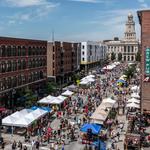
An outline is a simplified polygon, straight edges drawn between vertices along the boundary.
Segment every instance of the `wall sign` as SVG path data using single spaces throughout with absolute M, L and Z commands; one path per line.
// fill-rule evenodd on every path
M 150 48 L 146 48 L 145 53 L 145 70 L 144 74 L 145 74 L 144 82 L 149 82 L 150 80 Z

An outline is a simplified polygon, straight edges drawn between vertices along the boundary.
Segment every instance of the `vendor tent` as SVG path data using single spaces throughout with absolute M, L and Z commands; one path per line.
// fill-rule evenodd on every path
M 140 97 L 138 93 L 132 93 L 131 96 L 133 98 L 138 98 L 139 100 Z
M 67 97 L 60 95 L 56 97 L 59 98 L 62 102 L 66 100 L 67 98 Z
M 80 131 L 83 132 L 88 132 L 88 129 L 91 129 L 93 134 L 99 134 L 99 133 L 101 130 L 102 126 L 101 125 L 93 124 L 87 124 L 89 123 L 85 124 L 81 127 Z
M 64 92 L 60 95 L 67 96 L 71 96 L 75 93 L 73 92 L 68 90 Z
M 27 127 L 34 121 L 30 118 L 22 118 L 18 120 L 17 119 L 13 126 L 22 127 Z
M 110 103 L 115 104 L 117 102 L 111 98 L 105 98 L 104 100 L 103 98 L 103 103 Z
M 98 120 L 105 121 L 107 117 L 108 116 L 103 114 L 97 113 L 95 111 L 95 114 L 94 112 L 90 118 L 96 120 Z
M 127 103 L 133 103 L 131 102 L 136 103 L 140 103 L 140 100 L 135 98 L 132 98 L 128 100 Z
M 140 87 L 136 85 L 130 88 L 132 89 L 130 90 L 135 91 L 139 91 Z
M 80 82 L 80 85 L 88 85 L 90 82 L 88 80 L 84 80 Z
M 112 108 L 114 104 L 112 103 L 106 103 L 102 102 L 101 105 L 101 107 L 108 108 Z
M 140 105 L 132 102 L 132 103 L 127 104 L 126 107 L 129 108 L 138 108 L 139 110 L 140 106 Z
M 16 118 L 15 118 L 11 116 L 8 116 L 3 119 L 2 120 L 2 125 L 11 126 L 16 122 Z

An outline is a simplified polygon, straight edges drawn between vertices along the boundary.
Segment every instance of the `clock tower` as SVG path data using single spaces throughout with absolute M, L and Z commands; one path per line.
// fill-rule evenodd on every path
M 135 27 L 135 23 L 133 19 L 133 16 L 130 12 L 128 15 L 128 19 L 126 23 L 126 26 L 124 36 L 124 40 L 127 41 L 136 41 L 136 36 Z

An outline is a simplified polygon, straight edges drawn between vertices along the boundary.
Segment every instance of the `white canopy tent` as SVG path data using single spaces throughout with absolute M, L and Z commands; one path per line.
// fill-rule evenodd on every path
M 86 80 L 84 80 L 80 82 L 80 85 L 86 85 L 90 84 L 90 82 Z
M 41 117 L 47 113 L 48 113 L 48 112 L 44 110 L 37 108 L 39 109 L 33 110 L 25 110 L 25 109 L 21 111 L 18 111 L 14 113 L 9 116 L 8 116 L 3 119 L 2 120 L 2 125 L 10 126 L 14 127 L 12 126 L 23 127 L 27 127 L 34 121 Z
M 59 98 L 59 99 L 64 101 L 68 98 L 67 97 L 60 95 L 56 97 Z
M 34 121 L 32 119 L 28 118 L 22 118 L 18 120 L 13 124 L 13 126 L 20 127 L 27 127 Z
M 3 119 L 2 120 L 2 125 L 8 126 L 12 126 L 16 121 L 16 118 L 15 118 L 11 116 L 8 116 Z
M 95 114 L 94 112 L 90 118 L 96 120 L 98 120 L 105 121 L 107 117 L 107 115 L 99 114 L 95 112 Z
M 140 101 L 141 100 L 134 98 L 132 98 L 128 100 L 127 103 L 133 103 L 131 102 L 135 103 L 138 103 L 139 105 Z
M 50 96 L 45 97 L 38 101 L 38 103 L 45 104 L 51 104 L 52 101 L 56 99 L 56 97 L 49 95 Z
M 130 88 L 132 89 L 130 90 L 135 91 L 139 91 L 140 89 L 140 87 L 136 85 Z
M 129 108 L 138 108 L 139 110 L 140 106 L 140 105 L 132 102 L 132 103 L 127 104 L 126 107 Z
M 105 98 L 105 100 L 104 98 L 102 102 L 105 103 L 110 103 L 115 104 L 116 102 L 116 101 L 110 98 Z
M 131 96 L 133 98 L 138 98 L 139 100 L 140 97 L 138 93 L 132 93 Z
M 67 96 L 71 96 L 75 93 L 73 92 L 68 90 L 64 92 L 60 95 Z

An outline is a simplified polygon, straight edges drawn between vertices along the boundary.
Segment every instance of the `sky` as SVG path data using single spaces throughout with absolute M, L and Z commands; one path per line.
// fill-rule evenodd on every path
M 100 41 L 108 39 L 113 39 L 114 37 L 118 37 L 122 39 L 124 35 L 125 25 L 127 18 L 128 13 L 130 12 L 133 14 L 136 25 L 137 39 L 139 39 L 140 35 L 140 27 L 137 15 L 137 10 L 145 9 L 149 9 L 150 4 L 150 0 L 0 0 L 0 36 L 5 36 L 21 38 L 38 39 L 52 41 L 52 33 L 54 33 L 54 39 L 64 41 L 86 41 L 90 40 L 95 41 Z

